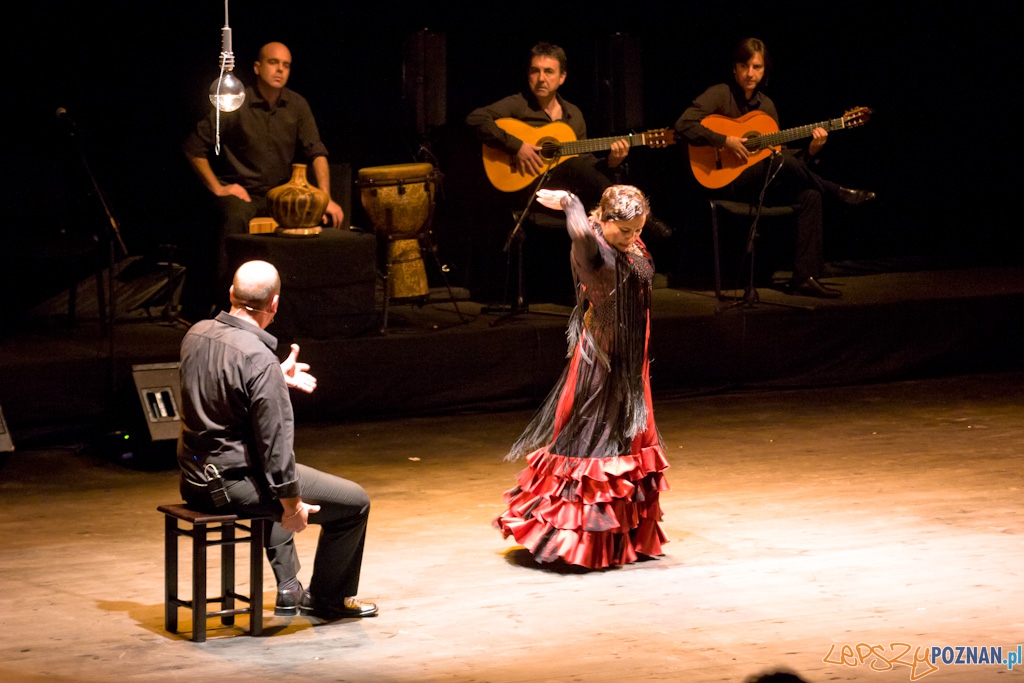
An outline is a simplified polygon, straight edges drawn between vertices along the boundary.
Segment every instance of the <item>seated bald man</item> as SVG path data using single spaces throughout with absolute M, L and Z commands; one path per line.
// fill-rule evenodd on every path
M 357 595 L 370 503 L 367 493 L 357 483 L 296 463 L 294 451 L 294 423 L 289 387 L 311 393 L 317 386 L 307 364 L 297 362 L 299 347 L 295 344 L 283 364 L 276 357 L 277 339 L 265 331 L 278 310 L 281 282 L 276 267 L 264 261 L 250 261 L 238 268 L 229 291 L 231 309 L 192 326 L 182 341 L 180 372 L 182 428 L 176 455 L 182 471 L 181 494 L 189 506 L 202 511 L 271 515 L 274 519 L 265 550 L 277 581 L 276 616 L 310 615 L 325 620 L 375 616 L 378 610 L 375 604 L 359 602 Z M 311 523 L 322 526 L 308 591 L 297 578 L 300 566 L 293 538 Z M 218 492 L 222 481 L 224 496 Z

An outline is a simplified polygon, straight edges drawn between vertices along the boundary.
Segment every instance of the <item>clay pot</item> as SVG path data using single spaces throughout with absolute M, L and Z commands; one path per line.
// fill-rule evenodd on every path
M 272 189 L 267 193 L 267 199 L 271 214 L 279 226 L 276 230 L 277 234 L 288 236 L 314 236 L 321 233 L 320 223 L 329 200 L 327 193 L 312 185 L 307 181 L 305 164 L 292 164 L 292 176 L 289 182 Z

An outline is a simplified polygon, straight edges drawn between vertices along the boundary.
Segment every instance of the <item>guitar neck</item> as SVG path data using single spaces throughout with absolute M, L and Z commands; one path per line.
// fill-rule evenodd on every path
M 559 153 L 564 156 L 607 150 L 611 149 L 613 143 L 623 139 L 627 140 L 631 147 L 647 145 L 646 133 L 636 133 L 611 137 L 597 138 L 590 138 L 560 143 L 559 148 Z
M 763 149 L 780 145 L 796 140 L 812 136 L 814 130 L 819 127 L 829 131 L 838 130 L 845 127 L 844 117 L 837 118 L 771 133 L 761 135 L 752 140 L 756 145 L 755 149 Z

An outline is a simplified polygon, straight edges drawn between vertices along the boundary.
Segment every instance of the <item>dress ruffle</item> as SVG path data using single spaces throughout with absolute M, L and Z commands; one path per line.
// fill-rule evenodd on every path
M 504 495 L 509 509 L 495 521 L 495 526 L 528 549 L 538 562 L 550 562 L 560 558 L 569 563 L 595 569 L 635 562 L 639 555 L 654 556 L 662 554 L 662 545 L 667 539 L 660 527 L 661 513 L 658 495 L 669 487 L 662 472 L 669 467 L 661 445 L 643 447 L 635 454 L 601 458 L 571 458 L 551 453 L 544 447 L 527 456 L 528 466 L 519 473 L 517 486 Z

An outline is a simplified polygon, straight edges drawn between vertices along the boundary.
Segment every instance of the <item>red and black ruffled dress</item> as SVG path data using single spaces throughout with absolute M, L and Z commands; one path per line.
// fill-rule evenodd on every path
M 668 467 L 664 447 L 653 417 L 647 351 L 653 266 L 649 253 L 640 241 L 625 254 L 607 245 L 598 226 L 589 223 L 577 198 L 565 209 L 573 241 L 571 256 L 578 301 L 569 323 L 569 362 L 557 384 L 506 458 L 512 460 L 525 456 L 528 464 L 517 476 L 518 485 L 504 494 L 509 508 L 493 524 L 528 549 L 538 562 L 563 561 L 591 569 L 636 562 L 638 555 L 659 556 L 667 539 L 660 527 L 659 493 L 669 488 L 663 473 Z

